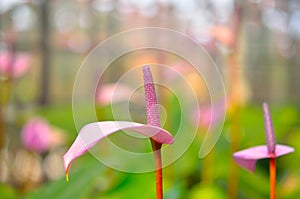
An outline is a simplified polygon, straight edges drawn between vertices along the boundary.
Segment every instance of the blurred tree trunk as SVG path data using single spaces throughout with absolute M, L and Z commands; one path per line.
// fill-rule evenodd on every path
M 50 51 L 49 42 L 50 38 L 49 15 L 49 0 L 41 0 L 40 5 L 40 29 L 41 39 L 40 43 L 41 47 L 41 62 L 42 66 L 41 69 L 40 90 L 40 97 L 39 102 L 42 106 L 43 105 L 47 104 L 49 100 L 49 90 L 50 70 Z
M 300 42 L 295 40 L 293 40 L 293 50 L 295 53 L 289 60 L 288 70 L 290 71 L 288 72 L 289 78 L 289 98 L 291 102 L 297 104 L 299 107 L 300 105 L 300 92 L 298 92 L 299 88 L 300 80 Z

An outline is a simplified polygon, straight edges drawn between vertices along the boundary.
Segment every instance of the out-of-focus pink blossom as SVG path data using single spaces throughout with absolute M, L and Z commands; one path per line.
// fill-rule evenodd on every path
M 30 59 L 31 59 L 30 55 L 27 53 L 18 53 L 14 56 L 11 55 L 13 54 L 6 52 L 0 52 L 0 73 L 8 76 L 13 78 L 17 78 L 22 76 L 23 75 L 28 71 L 30 63 Z
M 210 126 L 213 127 L 217 125 L 221 120 L 226 110 L 224 100 L 219 100 L 221 101 L 216 102 L 214 106 L 214 111 L 212 105 L 208 104 L 201 106 L 199 109 L 195 110 L 194 115 L 193 113 L 192 119 L 194 123 L 199 125 L 200 127 L 204 129 L 208 129 Z
M 186 62 L 177 62 L 175 63 L 170 65 L 170 70 L 174 70 L 174 72 L 166 71 L 164 73 L 164 78 L 166 78 L 170 81 L 177 81 L 179 76 L 179 75 L 186 76 L 187 76 L 194 73 L 195 75 L 196 70 L 194 70 L 192 65 Z
M 215 37 L 215 39 L 225 46 L 232 47 L 234 44 L 235 40 L 235 36 L 233 32 L 230 28 L 230 27 L 218 25 L 214 26 L 213 26 L 211 30 L 211 34 Z
M 24 147 L 30 150 L 40 153 L 44 152 L 55 146 L 60 145 L 63 140 L 63 138 L 62 134 L 59 130 L 55 129 L 54 129 L 44 120 L 40 118 L 33 118 L 26 123 L 22 130 L 21 135 L 21 140 Z
M 130 88 L 124 85 L 112 84 L 105 84 L 107 85 L 102 85 L 98 91 L 96 96 L 96 100 L 98 104 L 103 105 L 111 104 L 112 102 L 114 103 L 123 101 L 129 99 L 130 95 L 132 92 Z
M 35 119 L 32 119 L 26 123 L 22 130 L 22 142 L 25 147 L 30 150 L 39 152 L 43 152 L 49 149 L 50 145 L 51 131 L 51 129 L 48 123 L 42 119 L 38 118 L 33 118 Z

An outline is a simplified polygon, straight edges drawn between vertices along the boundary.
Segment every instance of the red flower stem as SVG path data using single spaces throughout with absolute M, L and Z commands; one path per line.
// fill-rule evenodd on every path
M 270 199 L 276 199 L 276 158 L 270 158 L 269 161 L 270 161 L 269 163 L 270 169 L 269 167 L 270 171 Z
M 162 176 L 162 165 L 161 150 L 161 144 L 156 142 L 155 141 L 151 139 L 151 142 L 154 156 L 154 160 L 156 171 L 156 199 L 163 199 L 163 186 L 162 181 L 163 183 Z

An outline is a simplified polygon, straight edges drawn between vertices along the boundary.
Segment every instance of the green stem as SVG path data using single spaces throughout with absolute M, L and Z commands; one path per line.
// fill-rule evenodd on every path
M 240 112 L 239 108 L 235 104 L 233 108 L 234 109 L 231 114 L 230 134 L 230 154 L 232 154 L 238 150 L 239 148 L 241 136 L 240 117 Z M 228 189 L 228 197 L 229 199 L 233 199 L 237 198 L 238 185 L 239 173 L 239 167 L 231 157 L 229 165 L 229 170 Z
M 0 156 L 1 154 L 0 159 L 2 163 L 0 163 L 0 175 L 1 181 L 3 180 L 2 178 L 6 175 L 4 174 L 5 170 L 5 158 L 6 138 L 6 133 L 7 129 L 6 122 L 6 106 L 8 103 L 10 97 L 11 83 L 11 78 L 8 78 L 3 80 L 1 86 L 1 91 L 0 91 L 2 98 L 1 96 L 0 105 Z
M 4 115 L 4 111 L 2 106 L 0 106 L 0 148 L 1 152 L 5 147 L 5 143 L 6 131 L 6 124 Z
M 201 178 L 202 183 L 205 183 L 209 184 L 213 182 L 214 174 L 214 159 L 215 149 L 213 148 L 208 155 L 204 158 L 203 157 L 202 163 Z

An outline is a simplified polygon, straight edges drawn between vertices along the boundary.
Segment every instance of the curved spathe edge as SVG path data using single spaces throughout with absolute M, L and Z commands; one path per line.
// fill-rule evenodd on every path
M 159 127 L 138 123 L 133 122 L 119 121 L 106 121 L 102 122 L 96 122 L 85 125 L 80 131 L 77 137 L 72 145 L 67 152 L 63 156 L 64 167 L 66 174 L 66 178 L 68 182 L 68 172 L 70 168 L 72 162 L 77 158 L 86 152 L 102 139 L 112 134 L 122 130 L 130 130 L 150 138 L 161 144 L 172 144 L 174 141 L 174 137 L 167 131 Z

